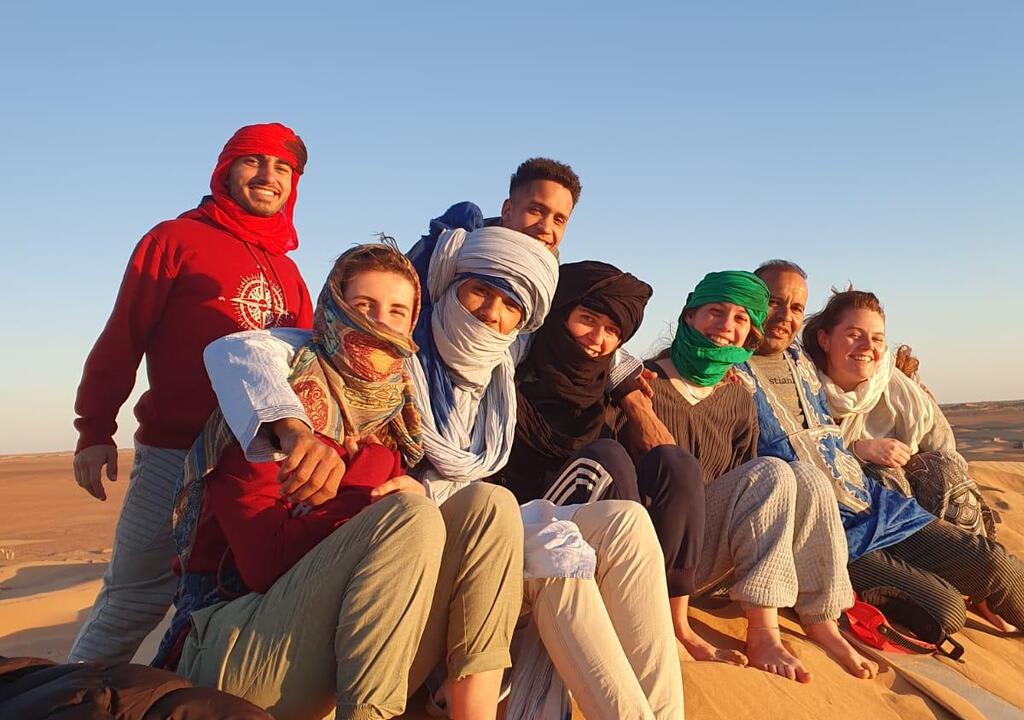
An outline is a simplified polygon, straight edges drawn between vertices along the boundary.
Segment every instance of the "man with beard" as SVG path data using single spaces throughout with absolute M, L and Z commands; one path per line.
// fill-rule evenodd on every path
M 134 409 L 139 422 L 129 489 L 121 509 L 111 558 L 100 593 L 71 650 L 69 661 L 124 661 L 130 659 L 142 640 L 164 616 L 177 586 L 170 564 L 175 555 L 169 521 L 174 489 L 186 452 L 217 403 L 202 365 L 202 349 L 213 339 L 241 330 L 311 325 L 312 303 L 295 263 L 285 255 L 299 244 L 292 220 L 298 183 L 308 156 L 302 140 L 286 126 L 273 123 L 242 127 L 227 142 L 212 173 L 210 196 L 176 219 L 160 223 L 142 238 L 132 255 L 110 318 L 87 359 L 75 406 L 79 439 L 73 464 L 77 484 L 100 501 L 107 499 L 102 482 L 103 467 L 110 482 L 117 479 L 116 414 L 132 390 L 140 361 L 146 357 L 149 388 Z
M 913 499 L 885 487 L 864 472 L 856 456 L 844 444 L 840 429 L 835 423 L 813 362 L 795 340 L 803 324 L 808 292 L 805 273 L 798 265 L 784 260 L 770 260 L 754 271 L 770 288 L 769 314 L 765 324 L 765 339 L 749 362 L 736 366 L 741 379 L 754 394 L 759 424 L 758 455 L 811 463 L 829 478 L 837 498 L 849 548 L 851 584 L 865 600 L 895 613 L 910 603 L 925 611 L 946 635 L 959 631 L 967 620 L 963 596 L 969 597 L 996 627 L 1005 628 L 1007 622 L 1019 626 L 1024 618 L 1024 566 L 998 543 L 966 532 L 931 515 Z M 850 660 L 839 652 L 844 666 Z

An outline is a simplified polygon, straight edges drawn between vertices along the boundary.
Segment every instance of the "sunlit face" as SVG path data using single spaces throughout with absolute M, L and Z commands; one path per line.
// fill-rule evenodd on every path
M 608 315 L 592 310 L 582 305 L 577 305 L 570 313 L 565 322 L 566 327 L 570 335 L 583 350 L 591 357 L 601 357 L 606 356 L 615 351 L 622 344 L 622 331 L 618 323 Z
M 803 325 L 808 293 L 806 281 L 799 273 L 786 270 L 770 270 L 762 276 L 770 291 L 769 309 L 764 328 L 764 339 L 756 351 L 758 355 L 775 355 L 781 353 L 793 343 Z
M 251 214 L 264 217 L 271 217 L 283 208 L 291 193 L 293 169 L 287 161 L 270 155 L 250 155 L 237 158 L 231 165 L 227 180 L 229 194 L 246 211 Z
M 851 309 L 844 312 L 836 326 L 829 333 L 819 329 L 817 340 L 827 358 L 827 373 L 834 382 L 846 391 L 852 390 L 873 375 L 886 349 L 884 318 L 878 313 L 869 309 Z
M 506 294 L 481 280 L 471 278 L 464 281 L 457 290 L 457 298 L 464 308 L 480 321 L 503 335 L 508 335 L 519 326 L 523 318 L 522 308 Z
M 413 315 L 416 294 L 415 287 L 407 278 L 397 273 L 377 270 L 366 270 L 357 274 L 347 282 L 343 296 L 346 302 L 363 315 L 381 324 L 402 335 L 409 336 L 416 319 Z
M 750 331 L 751 323 L 747 310 L 741 306 L 725 302 L 719 303 L 709 303 L 698 307 L 686 316 L 685 321 L 695 330 L 703 335 L 716 345 L 742 347 L 746 341 Z
M 573 201 L 571 192 L 561 184 L 548 180 L 536 180 L 516 189 L 504 202 L 501 211 L 502 226 L 528 235 L 540 241 L 554 253 L 561 240 L 573 209 Z

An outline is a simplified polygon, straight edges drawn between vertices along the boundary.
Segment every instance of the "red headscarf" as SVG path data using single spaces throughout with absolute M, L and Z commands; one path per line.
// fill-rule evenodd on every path
M 307 159 L 306 149 L 300 137 L 289 128 L 278 123 L 243 126 L 229 140 L 220 154 L 211 179 L 212 198 L 206 198 L 198 208 L 185 213 L 180 217 L 208 220 L 242 240 L 258 246 L 273 254 L 284 254 L 298 247 L 298 239 L 293 223 L 293 211 L 297 196 L 297 185 Z M 281 211 L 270 217 L 263 217 L 246 212 L 230 195 L 227 182 L 231 165 L 237 159 L 249 155 L 272 155 L 288 162 L 293 170 L 290 195 Z

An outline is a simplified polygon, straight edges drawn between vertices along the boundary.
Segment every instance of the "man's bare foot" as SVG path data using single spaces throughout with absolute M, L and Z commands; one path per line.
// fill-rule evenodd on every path
M 783 646 L 779 629 L 775 627 L 748 627 L 747 633 L 746 650 L 750 666 L 793 680 L 803 683 L 809 683 L 812 679 L 812 675 L 804 666 L 801 661 L 794 656 Z
M 739 651 L 716 647 L 701 638 L 687 623 L 683 626 L 676 624 L 675 631 L 676 637 L 694 660 L 718 662 L 733 664 L 740 666 L 745 666 L 749 663 L 747 657 Z
M 827 621 L 805 625 L 804 630 L 809 638 L 824 649 L 845 669 L 853 676 L 862 679 L 870 679 L 876 677 L 878 670 L 878 665 L 862 656 L 840 633 L 836 621 Z
M 975 602 L 974 607 L 980 615 L 1002 633 L 1014 633 L 1018 631 L 1017 627 L 1007 622 L 989 608 L 987 601 Z

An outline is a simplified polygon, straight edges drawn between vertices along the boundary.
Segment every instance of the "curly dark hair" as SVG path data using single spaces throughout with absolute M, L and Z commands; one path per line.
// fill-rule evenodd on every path
M 569 165 L 548 158 L 536 157 L 527 160 L 520 164 L 516 171 L 511 177 L 509 192 L 510 197 L 519 188 L 531 182 L 538 180 L 548 180 L 558 183 L 570 191 L 574 208 L 578 201 L 582 187 L 578 176 Z

